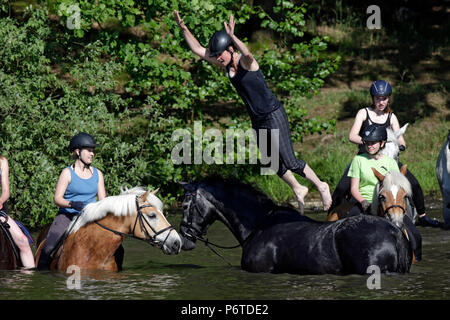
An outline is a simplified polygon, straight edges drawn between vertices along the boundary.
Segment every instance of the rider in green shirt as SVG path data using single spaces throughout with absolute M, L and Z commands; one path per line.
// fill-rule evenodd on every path
M 355 156 L 349 169 L 348 175 L 351 179 L 351 193 L 356 202 L 359 204 L 350 210 L 350 214 L 355 214 L 363 212 L 368 213 L 370 210 L 370 205 L 378 180 L 371 169 L 374 168 L 379 172 L 384 175 L 389 171 L 399 171 L 398 165 L 394 159 L 380 153 L 386 142 L 387 138 L 387 133 L 385 128 L 377 125 L 369 125 L 363 133 L 362 139 L 366 152 L 360 155 Z

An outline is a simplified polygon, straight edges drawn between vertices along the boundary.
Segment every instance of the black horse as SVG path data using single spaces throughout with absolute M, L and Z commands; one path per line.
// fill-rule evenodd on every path
M 4 222 L 0 218 L 0 270 L 12 270 L 20 268 L 22 266 L 19 254 L 19 250 L 15 244 L 9 231 L 9 227 L 8 222 L 9 217 L 2 211 L 0 211 L 0 216 L 4 218 Z
M 334 222 L 320 222 L 301 215 L 294 209 L 278 206 L 265 194 L 248 185 L 232 180 L 223 180 L 219 178 L 209 178 L 199 183 L 181 183 L 186 192 L 183 204 L 183 216 L 179 232 L 185 237 L 183 249 L 188 250 L 195 248 L 195 241 L 205 235 L 210 225 L 217 220 L 222 221 L 234 235 L 242 247 L 241 268 L 250 272 L 260 272 L 306 274 L 367 274 L 367 268 L 374 265 L 379 267 L 381 272 L 389 272 L 404 273 L 409 272 L 412 261 L 412 252 L 409 243 L 400 229 L 386 219 L 374 216 L 364 215 L 350 217 Z

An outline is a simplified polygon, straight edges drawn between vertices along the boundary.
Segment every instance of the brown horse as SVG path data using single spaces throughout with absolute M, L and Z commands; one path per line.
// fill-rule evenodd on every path
M 92 269 L 115 271 L 120 271 L 123 254 L 122 241 L 127 236 L 143 240 L 161 249 L 166 254 L 179 253 L 181 246 L 181 238 L 174 228 L 168 222 L 162 212 L 163 203 L 152 192 L 138 188 L 134 188 L 115 196 L 111 196 L 97 202 L 88 204 L 78 218 L 74 220 L 68 228 L 69 233 L 60 250 L 51 264 L 51 269 L 65 272 L 69 266 L 75 265 L 82 269 Z M 36 262 L 37 264 L 44 242 L 37 244 Z
M 0 211 L 0 217 L 4 218 L 0 220 L 0 270 L 12 270 L 17 269 L 21 266 L 21 262 L 18 250 L 20 250 L 16 246 L 8 229 L 9 229 L 8 221 L 9 217 L 2 211 Z

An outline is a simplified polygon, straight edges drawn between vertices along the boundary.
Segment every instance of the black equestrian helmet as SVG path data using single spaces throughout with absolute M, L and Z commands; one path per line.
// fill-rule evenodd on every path
M 387 134 L 386 129 L 384 126 L 374 125 L 376 124 L 371 124 L 363 131 L 362 140 L 364 142 L 369 141 L 373 142 L 380 141 L 386 141 L 387 139 Z
M 217 57 L 231 45 L 232 45 L 232 41 L 230 37 L 226 32 L 225 30 L 220 30 L 222 31 L 217 31 L 211 38 L 209 42 L 209 56 L 212 57 Z
M 88 148 L 94 148 L 98 146 L 94 138 L 90 135 L 86 133 L 82 132 L 72 137 L 69 144 L 69 148 L 71 152 L 75 150 L 75 149 Z

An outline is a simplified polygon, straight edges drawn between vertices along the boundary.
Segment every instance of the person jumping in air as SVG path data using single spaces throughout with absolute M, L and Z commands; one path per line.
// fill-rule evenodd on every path
M 324 211 L 328 210 L 332 202 L 331 196 L 328 184 L 320 179 L 305 161 L 296 158 L 291 140 L 288 119 L 283 105 L 274 95 L 269 88 L 263 76 L 257 61 L 244 43 L 236 37 L 234 33 L 235 23 L 233 15 L 230 15 L 229 22 L 224 22 L 224 29 L 215 33 L 210 40 L 208 48 L 204 48 L 198 41 L 183 22 L 178 12 L 174 11 L 175 20 L 182 31 L 186 42 L 193 53 L 212 64 L 224 68 L 231 82 L 244 102 L 251 119 L 253 129 L 257 131 L 259 129 L 278 130 L 279 138 L 278 144 L 279 156 L 279 168 L 276 174 L 291 187 L 298 202 L 299 210 L 303 215 L 304 207 L 304 199 L 308 192 L 308 188 L 300 184 L 294 176 L 293 172 L 303 176 L 315 185 L 321 195 Z M 258 141 L 258 148 L 262 147 Z

